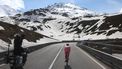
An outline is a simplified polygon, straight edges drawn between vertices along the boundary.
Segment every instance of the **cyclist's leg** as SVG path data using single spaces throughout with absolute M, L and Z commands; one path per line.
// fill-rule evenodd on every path
M 69 63 L 68 62 L 69 58 L 68 56 L 68 53 L 66 53 L 65 58 L 65 62 Z

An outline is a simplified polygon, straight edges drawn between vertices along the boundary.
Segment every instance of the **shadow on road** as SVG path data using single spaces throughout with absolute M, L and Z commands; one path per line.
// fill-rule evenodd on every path
M 72 69 L 70 65 L 66 64 L 64 67 L 64 69 Z

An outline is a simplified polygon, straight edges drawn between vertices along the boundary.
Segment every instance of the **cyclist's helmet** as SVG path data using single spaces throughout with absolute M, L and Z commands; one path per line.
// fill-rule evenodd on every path
M 66 44 L 66 46 L 69 46 L 69 44 Z

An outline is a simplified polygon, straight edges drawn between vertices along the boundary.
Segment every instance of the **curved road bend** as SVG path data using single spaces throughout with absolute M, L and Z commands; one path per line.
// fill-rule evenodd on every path
M 77 47 L 76 48 L 76 43 L 70 43 L 71 47 L 70 59 L 69 64 L 70 65 L 65 65 L 64 59 L 64 55 L 63 48 L 65 43 L 60 43 L 58 44 L 54 44 L 43 48 L 32 53 L 28 55 L 28 59 L 25 66 L 24 65 L 24 69 L 111 69 L 109 68 L 105 65 L 89 55 L 84 51 L 81 49 Z M 10 69 L 9 66 L 10 65 L 2 65 L 1 64 L 0 69 Z

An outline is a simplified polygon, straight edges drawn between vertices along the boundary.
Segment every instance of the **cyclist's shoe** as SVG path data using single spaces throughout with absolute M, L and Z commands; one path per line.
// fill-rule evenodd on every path
M 65 62 L 68 62 L 68 59 L 66 59 Z

